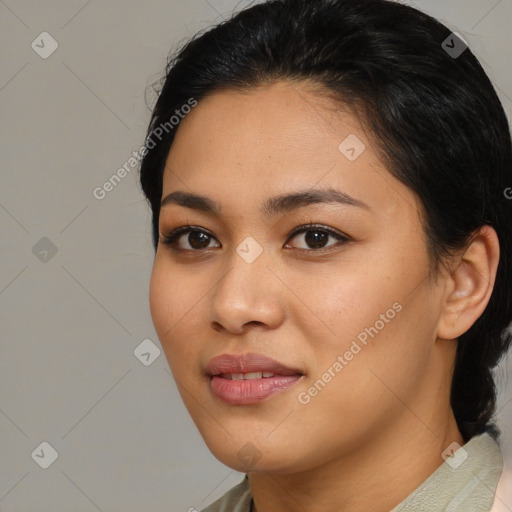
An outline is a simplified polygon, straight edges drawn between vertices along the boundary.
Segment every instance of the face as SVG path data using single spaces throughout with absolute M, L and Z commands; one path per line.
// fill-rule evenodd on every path
M 435 362 L 436 326 L 440 316 L 439 295 L 428 277 L 429 264 L 417 197 L 386 170 L 357 117 L 302 85 L 280 82 L 247 92 L 219 92 L 201 100 L 180 125 L 166 163 L 159 228 L 161 237 L 150 282 L 150 306 L 154 325 L 183 400 L 208 447 L 219 460 L 238 471 L 296 471 L 316 467 L 408 422 L 411 415 L 404 402 L 420 417 L 433 413 L 425 409 L 426 398 L 440 380 Z M 192 200 L 187 194 L 203 196 L 208 200 Z M 188 230 L 167 237 L 171 232 L 183 227 Z

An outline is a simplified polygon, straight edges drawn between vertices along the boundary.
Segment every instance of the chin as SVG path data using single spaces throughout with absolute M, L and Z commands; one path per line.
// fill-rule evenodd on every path
M 260 440 L 256 435 L 245 435 L 244 439 L 224 438 L 209 439 L 202 436 L 211 453 L 223 464 L 236 471 L 244 473 L 253 472 L 267 472 L 277 474 L 289 474 L 306 468 L 297 467 L 304 464 L 304 459 L 295 446 L 283 446 L 283 440 L 276 437 L 272 442 L 264 437 Z

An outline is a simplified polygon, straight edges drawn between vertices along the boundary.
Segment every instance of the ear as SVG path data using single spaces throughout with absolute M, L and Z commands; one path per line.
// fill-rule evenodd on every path
M 493 228 L 487 225 L 476 230 L 472 240 L 463 253 L 456 261 L 445 280 L 446 285 L 444 295 L 445 301 L 441 313 L 437 333 L 438 338 L 450 340 L 455 339 L 468 330 L 483 313 L 490 299 L 494 286 L 500 253 L 498 236 Z

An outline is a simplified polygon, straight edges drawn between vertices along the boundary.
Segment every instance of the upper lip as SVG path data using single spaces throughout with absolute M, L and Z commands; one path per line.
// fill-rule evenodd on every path
M 262 354 L 252 353 L 245 353 L 243 354 L 223 354 L 211 359 L 206 368 L 207 373 L 212 376 L 216 375 L 232 373 L 270 372 L 279 375 L 290 375 L 303 374 L 299 369 L 287 366 L 277 361 Z

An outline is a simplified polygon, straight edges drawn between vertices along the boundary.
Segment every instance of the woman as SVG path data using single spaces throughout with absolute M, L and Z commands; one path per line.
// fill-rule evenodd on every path
M 150 284 L 151 316 L 184 403 L 211 452 L 227 466 L 247 474 L 242 482 L 204 510 L 210 512 L 341 511 L 490 511 L 502 468 L 497 428 L 492 422 L 497 394 L 491 372 L 510 345 L 511 335 L 506 330 L 512 318 L 511 203 L 504 192 L 512 183 L 511 141 L 506 116 L 490 81 L 462 39 L 434 19 L 410 7 L 385 0 L 278 0 L 256 5 L 191 40 L 171 61 L 149 126 L 140 183 L 152 209 L 155 258 Z

